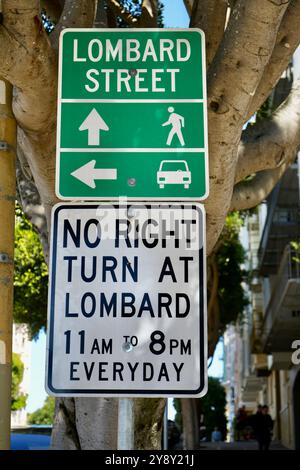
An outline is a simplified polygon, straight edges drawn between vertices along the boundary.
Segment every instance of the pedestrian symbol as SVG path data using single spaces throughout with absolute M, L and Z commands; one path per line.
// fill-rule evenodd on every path
M 178 138 L 181 145 L 182 146 L 186 145 L 185 144 L 184 139 L 182 133 L 182 128 L 184 128 L 184 117 L 174 112 L 174 107 L 169 107 L 168 110 L 170 114 L 168 121 L 162 124 L 163 127 L 168 125 L 172 125 L 172 127 L 169 133 L 167 140 L 167 145 L 170 146 L 172 142 L 174 135 L 176 134 Z

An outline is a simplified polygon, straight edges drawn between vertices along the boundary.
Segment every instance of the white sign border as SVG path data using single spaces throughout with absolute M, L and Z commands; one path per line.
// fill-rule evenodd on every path
M 200 371 L 202 375 L 200 382 L 199 392 L 189 391 L 173 391 L 169 390 L 164 393 L 155 390 L 152 394 L 148 389 L 144 393 L 127 390 L 99 391 L 84 391 L 78 394 L 78 390 L 72 391 L 63 390 L 58 392 L 54 390 L 50 383 L 51 366 L 49 364 L 52 359 L 52 354 L 54 314 L 55 280 L 55 267 L 53 264 L 55 254 L 57 249 L 54 238 L 55 232 L 57 228 L 57 216 L 59 209 L 67 207 L 71 209 L 81 207 L 101 206 L 106 207 L 130 207 L 140 204 L 133 201 L 130 203 L 111 204 L 95 202 L 73 204 L 64 202 L 56 204 L 52 209 L 51 218 L 51 237 L 49 263 L 48 313 L 47 322 L 46 364 L 45 385 L 45 389 L 48 395 L 59 397 L 117 397 L 124 397 L 157 398 L 161 397 L 168 398 L 176 397 L 181 398 L 200 398 L 206 395 L 208 387 L 207 360 L 207 292 L 206 288 L 207 284 L 206 273 L 206 215 L 204 206 L 202 204 L 195 202 L 176 203 L 180 209 L 187 207 L 187 208 L 196 207 L 202 214 L 203 227 L 202 236 L 203 244 L 202 248 L 203 254 L 203 268 L 202 272 L 203 286 L 202 301 L 203 305 L 200 304 L 199 325 L 203 351 L 201 349 L 201 344 L 199 345 L 200 359 Z M 159 203 L 153 202 L 146 204 L 146 206 L 165 207 L 174 207 L 174 204 L 169 204 L 167 201 Z

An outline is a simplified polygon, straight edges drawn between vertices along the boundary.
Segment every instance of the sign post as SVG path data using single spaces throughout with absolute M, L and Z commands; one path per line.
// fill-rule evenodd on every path
M 14 266 L 14 235 L 15 213 L 16 178 L 16 143 L 17 139 L 16 122 L 12 110 L 12 85 L 0 77 L 0 186 L 1 190 L 0 205 L 0 218 L 1 222 L 0 237 L 0 450 L 6 450 L 10 448 L 11 404 L 12 351 L 13 296 Z
M 49 297 L 46 389 L 51 396 L 184 397 L 199 397 L 206 393 L 206 334 L 205 263 L 205 219 L 203 207 L 197 203 L 154 203 L 145 205 L 138 203 L 114 205 L 104 204 L 62 204 L 54 207 L 52 225 L 52 247 L 50 257 L 50 284 Z
M 146 29 L 65 29 L 60 38 L 56 194 L 62 200 L 115 200 L 124 195 L 130 200 L 204 200 L 208 194 L 208 164 L 204 37 L 202 31 L 195 29 Z
M 118 450 L 134 450 L 134 404 L 132 398 L 119 398 L 118 405 Z

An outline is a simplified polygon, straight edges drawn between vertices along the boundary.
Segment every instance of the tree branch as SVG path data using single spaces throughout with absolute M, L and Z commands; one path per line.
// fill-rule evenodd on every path
M 40 3 L 38 0 L 2 0 L 3 23 L 3 27 L 11 33 L 18 41 L 19 38 L 24 46 L 29 45 L 33 34 L 37 34 L 36 33 L 36 28 L 33 27 L 35 22 L 39 23 Z M 31 30 L 34 29 L 34 33 Z
M 59 36 L 61 31 L 66 28 L 79 28 L 92 27 L 95 15 L 95 7 L 96 5 L 95 0 L 65 0 L 64 7 L 59 21 L 50 36 L 51 44 L 54 49 L 58 49 L 59 40 Z
M 56 80 L 52 80 L 57 74 L 57 58 L 48 41 L 48 37 L 40 21 L 39 0 L 8 0 L 3 2 L 3 24 L 0 28 L 0 39 L 1 43 L 0 56 L 0 66 L 1 72 L 15 87 L 13 110 L 19 125 L 24 129 L 33 132 L 42 130 L 48 132 L 50 128 L 55 126 L 56 90 Z
M 124 20 L 129 26 L 136 27 L 138 23 L 138 18 L 136 18 L 123 6 L 116 0 L 108 0 L 108 6 L 109 8 L 115 16 L 118 16 Z
M 188 14 L 189 16 L 190 18 L 192 14 L 192 12 L 194 2 L 194 0 L 183 0 L 185 6 Z
M 290 163 L 285 163 L 278 168 L 269 170 L 265 170 L 257 173 L 250 181 L 244 181 L 237 184 L 234 188 L 231 204 L 230 211 L 249 209 L 255 207 L 260 203 L 268 196 L 288 167 Z
M 287 67 L 295 50 L 298 46 L 300 42 L 300 4 L 299 0 L 292 0 L 282 20 L 277 36 L 276 43 L 269 62 L 266 66 L 262 77 L 254 96 L 245 120 L 246 123 L 252 115 L 258 110 L 267 98 Z
M 209 89 L 210 110 L 220 121 L 219 115 L 228 114 L 220 119 L 227 122 L 230 111 L 235 115 L 244 117 L 247 112 L 254 93 L 272 53 L 282 17 L 287 7 L 287 3 L 281 4 L 267 0 L 239 0 L 230 17 L 229 23 L 224 35 L 221 47 L 216 55 L 208 75 Z M 237 127 L 235 118 L 235 128 Z
M 110 9 L 114 16 L 118 16 L 122 18 L 129 26 L 140 28 L 157 28 L 157 19 L 158 15 L 157 0 L 143 0 L 141 7 L 141 14 L 139 17 L 135 17 L 123 6 L 116 0 L 108 0 L 108 5 Z
M 157 0 L 143 0 L 142 3 L 142 13 L 139 19 L 138 23 L 138 27 L 143 28 L 156 28 L 157 26 L 158 13 Z
M 28 164 L 19 146 L 17 153 L 18 155 L 16 172 L 17 178 L 17 199 L 23 210 L 26 215 L 37 230 L 42 244 L 45 258 L 47 261 L 49 254 L 48 231 L 44 208 L 41 202 L 40 196 L 32 178 L 28 174 L 28 168 L 23 166 Z
M 108 20 L 107 15 L 106 2 L 103 0 L 99 0 L 97 1 L 96 12 L 94 22 L 94 27 L 97 28 L 107 28 L 108 26 Z
M 49 209 L 57 199 L 54 194 L 55 164 L 55 149 L 57 78 L 57 54 L 51 47 L 46 33 L 40 20 L 39 0 L 5 0 L 3 4 L 3 23 L 0 27 L 0 39 L 1 43 L 0 56 L 0 68 L 3 74 L 14 87 L 13 109 L 18 125 L 18 145 L 26 157 L 38 191 L 41 195 L 43 205 L 45 209 L 45 214 L 50 213 Z
M 203 2 L 200 0 L 194 0 L 190 23 L 190 27 L 194 27 L 199 28 L 204 31 L 206 42 L 206 56 L 207 68 L 210 65 L 215 55 L 222 40 L 224 33 L 226 19 L 227 9 L 228 8 L 226 0 L 207 0 Z
M 62 12 L 63 8 L 63 2 L 60 0 L 41 0 L 41 8 L 44 8 L 48 17 L 54 22 L 56 23 L 58 22 Z
M 241 134 L 245 116 L 247 112 L 254 93 L 273 50 L 282 17 L 288 5 L 274 1 L 262 0 L 238 0 L 232 12 L 221 44 L 215 56 L 208 73 L 208 99 L 210 170 L 210 194 L 213 196 L 208 198 L 206 205 L 208 220 L 208 252 L 211 251 L 219 236 L 223 226 L 225 217 L 230 205 L 235 174 L 235 168 L 237 160 L 237 149 Z
M 253 125 L 249 125 L 242 135 L 242 140 L 239 147 L 237 168 L 235 182 L 239 182 L 248 176 L 262 170 L 276 168 L 280 166 L 284 163 L 293 161 L 295 155 L 300 149 L 300 77 L 295 84 L 288 97 L 276 111 L 270 120 L 260 121 Z

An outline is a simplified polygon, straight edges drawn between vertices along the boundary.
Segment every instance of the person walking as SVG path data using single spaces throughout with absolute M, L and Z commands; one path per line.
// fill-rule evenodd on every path
M 212 431 L 211 440 L 213 442 L 218 442 L 222 441 L 222 434 L 220 430 L 219 431 L 218 427 L 215 427 L 213 433 Z
M 247 422 L 247 414 L 245 406 L 243 404 L 243 406 L 239 408 L 236 417 L 236 421 L 237 439 L 238 441 L 242 440 L 243 437 L 244 439 L 244 430 L 246 426 Z
M 274 423 L 269 413 L 268 414 L 269 409 L 267 405 L 264 405 L 261 409 L 261 413 L 259 410 L 256 414 L 255 419 L 255 436 L 258 443 L 258 450 L 269 450 L 270 445 L 272 436 L 272 432 Z

